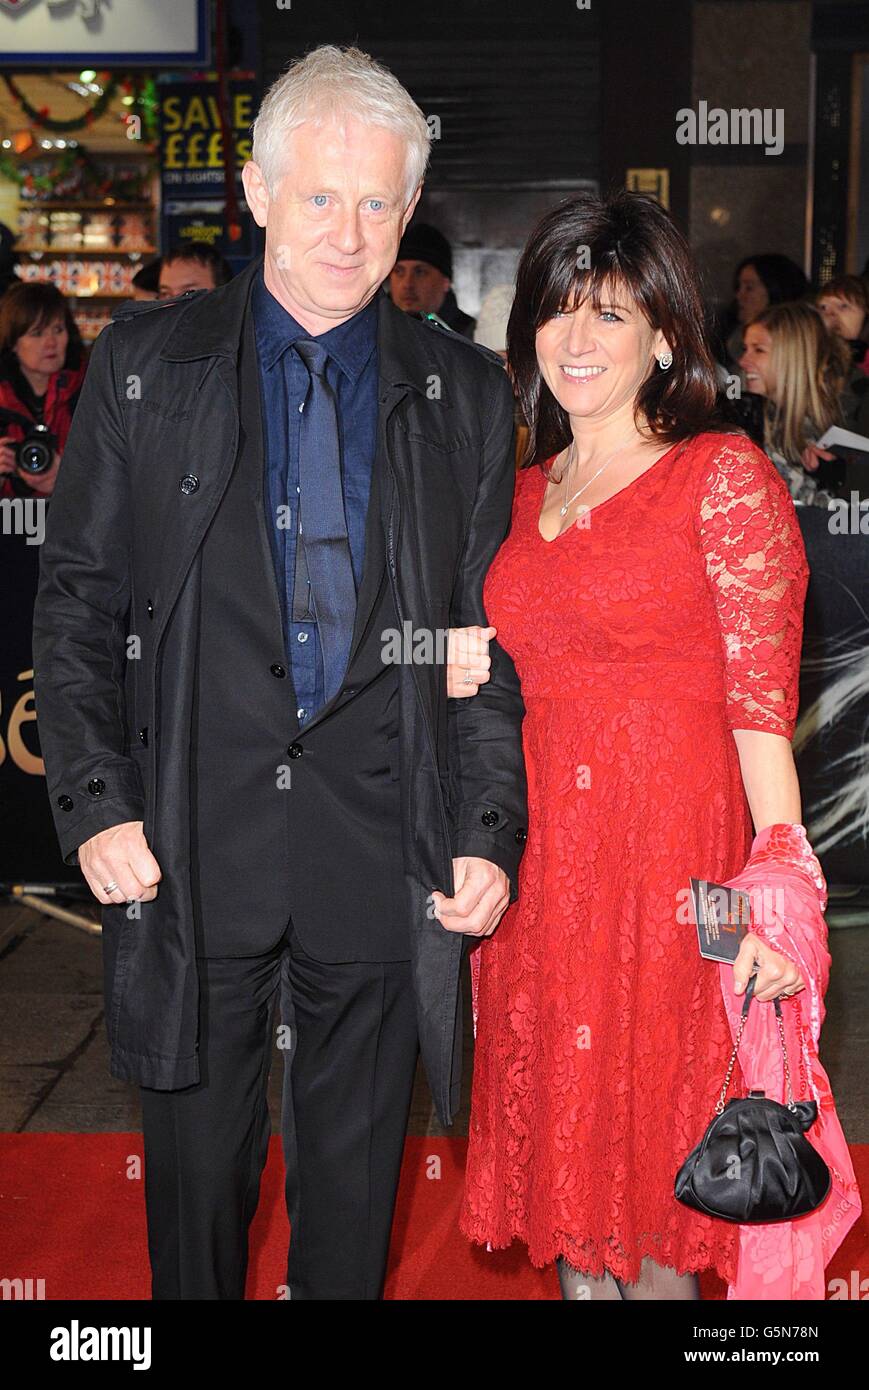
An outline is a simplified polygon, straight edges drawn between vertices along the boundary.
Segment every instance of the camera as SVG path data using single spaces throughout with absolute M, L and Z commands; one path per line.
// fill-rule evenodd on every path
M 46 425 L 37 423 L 17 412 L 6 409 L 0 409 L 0 434 L 3 434 L 7 425 L 12 423 L 24 426 L 27 432 L 22 440 L 12 442 L 10 446 L 14 454 L 16 467 L 28 475 L 35 476 L 46 472 L 50 469 L 58 441 L 56 437 Z
M 57 443 L 56 438 L 44 424 L 33 424 L 24 439 L 12 445 L 17 467 L 28 474 L 35 475 L 46 472 L 51 466 Z

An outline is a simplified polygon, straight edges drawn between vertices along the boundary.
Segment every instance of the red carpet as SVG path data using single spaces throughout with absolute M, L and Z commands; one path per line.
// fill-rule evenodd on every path
M 150 1295 L 139 1133 L 47 1134 L 0 1135 L 0 1278 L 45 1279 L 45 1299 L 148 1299 Z M 535 1271 L 518 1241 L 510 1250 L 491 1253 L 469 1244 L 456 1228 L 466 1140 L 412 1137 L 407 1140 L 385 1297 L 394 1300 L 513 1300 L 558 1299 L 558 1285 L 553 1269 Z M 279 1138 L 273 1137 L 252 1236 L 247 1298 L 276 1299 L 284 1277 L 288 1230 L 283 1200 L 283 1167 Z M 869 1230 L 865 1213 L 850 1233 L 827 1272 L 827 1280 L 869 1270 Z M 862 1192 L 869 1193 L 869 1144 L 850 1148 Z M 723 1298 L 726 1287 L 715 1276 L 703 1275 L 702 1288 L 706 1299 Z

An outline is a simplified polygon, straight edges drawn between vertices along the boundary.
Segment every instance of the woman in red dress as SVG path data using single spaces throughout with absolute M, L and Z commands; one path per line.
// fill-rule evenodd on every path
M 702 308 L 690 252 L 668 215 L 653 199 L 622 193 L 605 200 L 586 195 L 561 205 L 543 219 L 524 250 L 510 322 L 508 360 L 530 428 L 529 465 L 518 474 L 511 531 L 488 572 L 484 593 L 486 613 L 516 665 L 526 709 L 523 732 L 529 787 L 529 825 L 517 900 L 475 955 L 477 1032 L 467 1170 L 461 1229 L 473 1241 L 501 1248 L 519 1236 L 537 1267 L 556 1260 L 564 1298 L 697 1298 L 697 1271 L 712 1267 L 728 1282 L 734 1277 L 739 1227 L 698 1214 L 674 1199 L 674 1175 L 710 1121 L 732 1046 L 716 965 L 701 958 L 686 904 L 691 875 L 722 883 L 746 864 L 754 828 L 800 820 L 799 790 L 791 754 L 807 565 L 792 500 L 770 460 L 744 436 L 711 426 L 716 376 L 702 334 Z M 756 1000 L 797 993 L 805 985 L 792 962 L 749 933 L 735 970 L 745 979 L 757 963 Z M 485 661 L 458 660 L 471 671 L 470 693 L 485 679 Z M 450 669 L 450 694 L 462 693 L 461 674 Z

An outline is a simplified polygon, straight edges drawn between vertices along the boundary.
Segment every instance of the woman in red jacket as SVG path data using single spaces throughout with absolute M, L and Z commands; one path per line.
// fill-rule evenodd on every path
M 54 285 L 19 282 L 10 287 L 0 300 L 0 497 L 52 495 L 58 469 L 85 371 L 82 342 L 67 302 Z M 48 468 L 34 472 L 23 463 L 14 446 L 30 436 L 36 425 L 46 428 L 51 461 Z M 28 454 L 37 455 L 40 450 L 29 450 Z

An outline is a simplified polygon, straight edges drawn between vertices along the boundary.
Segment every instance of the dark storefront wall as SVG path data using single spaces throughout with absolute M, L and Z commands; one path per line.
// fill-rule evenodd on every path
M 670 167 L 671 207 L 684 222 L 688 204 L 688 163 L 673 140 L 674 110 L 690 98 L 690 0 L 668 0 L 666 15 L 645 0 L 595 0 L 584 10 L 572 0 L 446 0 L 433 7 L 369 0 L 342 0 L 325 7 L 317 0 L 295 0 L 288 11 L 264 4 L 259 8 L 263 90 L 294 58 L 320 43 L 356 44 L 389 66 L 428 116 L 441 122 L 417 219 L 435 222 L 456 248 L 456 290 L 463 307 L 474 313 L 488 286 L 511 279 L 518 253 L 535 221 L 551 204 L 584 188 L 623 183 L 627 166 Z
M 782 111 L 783 149 L 769 156 L 763 144 L 708 144 L 692 147 L 690 238 L 711 295 L 723 306 L 731 299 L 735 266 L 747 255 L 778 251 L 805 267 L 809 164 L 812 0 L 693 0 L 692 93 L 689 104 L 696 110 L 702 100 L 711 108 Z
M 815 0 L 812 33 L 812 47 L 816 60 L 815 137 L 814 160 L 815 173 L 812 224 L 812 271 L 819 282 L 848 271 L 861 273 L 869 248 L 866 242 L 867 204 L 869 197 L 869 113 L 866 85 L 855 77 L 856 54 L 869 55 L 869 4 L 864 0 Z M 862 225 L 863 239 L 858 234 Z

